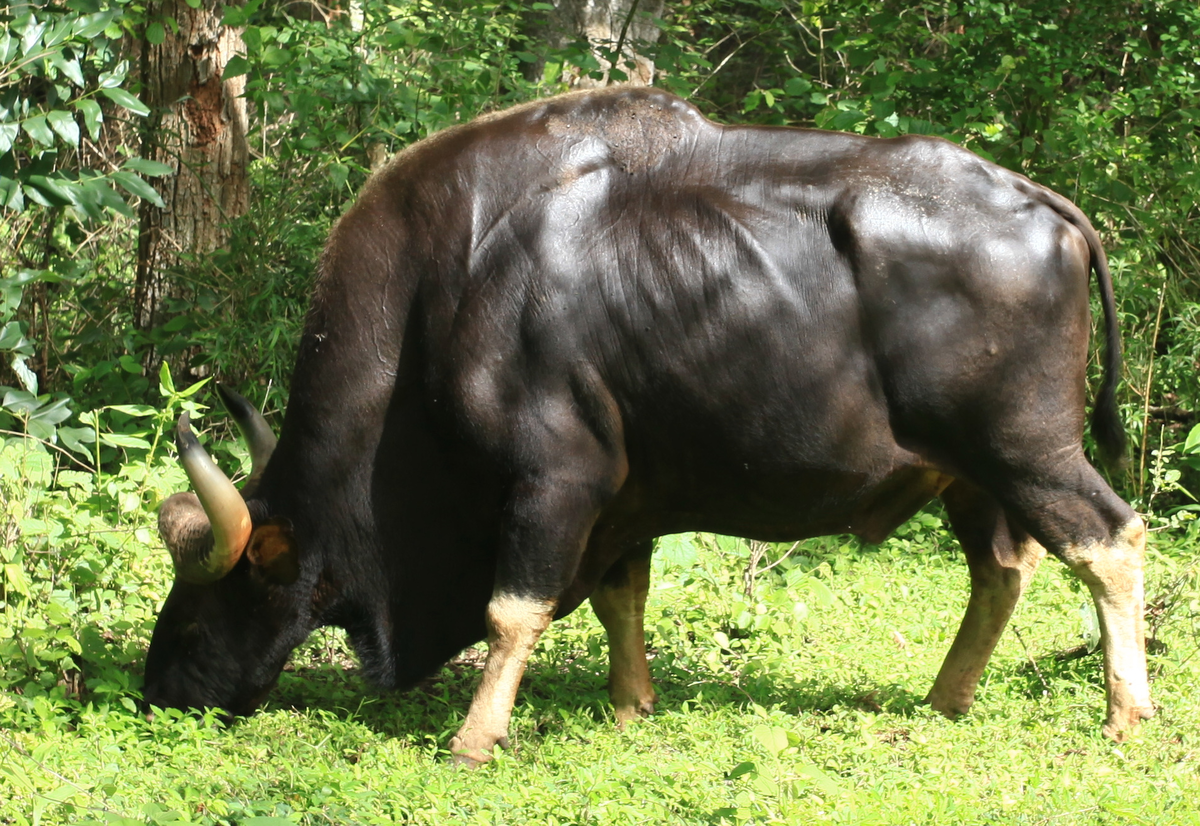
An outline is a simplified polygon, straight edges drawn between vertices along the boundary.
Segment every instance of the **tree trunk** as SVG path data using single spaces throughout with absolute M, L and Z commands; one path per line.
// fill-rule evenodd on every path
M 166 40 L 157 46 L 143 41 L 142 67 L 143 100 L 151 110 L 141 156 L 173 166 L 177 172 L 155 182 L 165 204 L 163 209 L 144 201 L 141 207 L 134 321 L 139 329 L 149 330 L 163 323 L 167 299 L 187 297 L 176 276 L 181 261 L 208 253 L 225 243 L 225 222 L 245 212 L 248 199 L 247 114 L 243 97 L 245 76 L 223 80 L 224 67 L 235 53 L 245 53 L 239 30 L 221 24 L 224 3 L 219 0 L 204 0 L 194 9 L 182 0 L 158 0 L 147 14 L 148 19 L 173 19 L 179 26 L 176 34 L 168 24 Z
M 656 42 L 660 33 L 658 27 L 645 18 L 645 13 L 661 19 L 665 6 L 665 0 L 553 0 L 554 10 L 550 13 L 538 34 L 554 49 L 560 49 L 575 38 L 582 36 L 588 40 L 604 74 L 603 79 L 595 79 L 577 70 L 571 71 L 569 81 L 575 88 L 586 88 L 618 83 L 633 85 L 651 85 L 654 77 L 654 63 L 636 50 L 639 44 Z M 619 68 L 627 77 L 623 80 L 613 79 L 611 58 L 619 51 L 622 59 Z

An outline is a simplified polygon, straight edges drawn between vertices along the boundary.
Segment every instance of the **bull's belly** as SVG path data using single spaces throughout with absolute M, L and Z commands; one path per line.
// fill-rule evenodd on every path
M 674 480 L 676 485 L 644 484 L 634 476 L 596 524 L 597 539 L 622 545 L 671 533 L 705 531 L 766 541 L 788 541 L 832 534 L 853 534 L 872 542 L 880 542 L 950 484 L 953 478 L 928 465 L 915 463 L 892 468 L 882 473 L 830 470 L 777 474 L 727 472 L 706 477 L 702 482 L 694 479 Z

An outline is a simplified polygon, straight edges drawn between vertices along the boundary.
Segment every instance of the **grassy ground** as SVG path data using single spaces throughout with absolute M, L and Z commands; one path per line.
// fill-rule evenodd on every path
M 0 823 L 227 823 L 614 824 L 635 823 L 1088 824 L 1200 824 L 1200 608 L 1192 575 L 1162 619 L 1152 666 L 1159 716 L 1121 747 L 1098 735 L 1104 706 L 1099 653 L 1070 660 L 1054 656 L 1081 643 L 1083 593 L 1057 562 L 1046 562 L 992 660 L 971 715 L 950 723 L 921 704 L 966 604 L 966 569 L 948 547 L 914 551 L 945 539 L 933 520 L 874 550 L 827 540 L 810 543 L 758 578 L 753 599 L 741 597 L 746 545 L 702 536 L 668 539 L 660 551 L 648 619 L 660 700 L 657 716 L 617 732 L 606 703 L 603 635 L 588 608 L 552 627 L 532 660 L 513 718 L 513 749 L 474 773 L 447 763 L 444 746 L 464 715 L 477 674 L 469 656 L 417 690 L 401 695 L 374 694 L 355 674 L 338 633 L 321 631 L 297 656 L 263 712 L 228 728 L 198 716 L 161 715 L 149 723 L 126 707 L 126 695 L 87 702 L 0 694 Z M 1149 594 L 1164 593 L 1181 566 L 1182 551 L 1157 543 Z

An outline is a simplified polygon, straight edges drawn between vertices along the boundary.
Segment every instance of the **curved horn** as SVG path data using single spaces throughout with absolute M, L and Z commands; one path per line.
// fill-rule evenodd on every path
M 243 494 L 247 499 L 251 496 L 276 446 L 277 440 L 269 425 L 253 404 L 236 392 L 222 385 L 217 385 L 217 391 L 226 409 L 233 418 L 246 442 L 251 455 L 252 467 L 250 476 L 243 488 Z
M 196 493 L 177 493 L 165 501 L 159 512 L 159 529 L 174 561 L 178 578 L 197 584 L 211 583 L 221 578 L 236 564 L 249 540 L 252 528 L 249 511 L 240 493 L 207 455 L 190 429 L 189 416 L 185 413 L 180 416 L 176 431 L 176 442 L 181 463 Z

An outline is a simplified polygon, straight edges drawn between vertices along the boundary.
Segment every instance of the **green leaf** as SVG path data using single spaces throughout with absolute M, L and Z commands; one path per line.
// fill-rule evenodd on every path
M 43 47 L 48 49 L 59 45 L 71 35 L 73 27 L 74 21 L 69 18 L 60 20 L 51 30 L 49 34 L 44 38 Z
M 104 433 L 100 435 L 100 443 L 114 447 L 144 449 L 149 449 L 151 446 L 149 442 L 144 439 L 124 434 Z
M 160 162 L 134 157 L 126 160 L 122 167 L 123 169 L 133 171 L 149 177 L 158 177 L 171 174 L 175 171 L 171 166 Z
M 106 409 L 115 411 L 131 417 L 139 418 L 154 415 L 158 409 L 148 405 L 112 405 L 105 408 Z
M 151 45 L 160 45 L 165 41 L 166 37 L 165 30 L 161 22 L 156 21 L 151 23 L 146 27 L 145 34 L 145 38 Z
M 285 48 L 273 47 L 264 51 L 261 59 L 264 65 L 274 67 L 282 66 L 292 61 L 294 57 L 293 52 Z
M 111 87 L 104 87 L 99 91 L 115 103 L 138 115 L 143 116 L 149 115 L 150 110 L 145 104 L 136 97 L 123 89 Z
M 129 172 L 120 171 L 111 173 L 111 179 L 127 191 L 161 208 L 164 204 L 159 194 L 144 180 L 137 175 Z
M 80 140 L 80 130 L 71 113 L 61 110 L 54 110 L 49 113 L 47 117 L 51 127 L 62 139 L 72 146 L 78 147 Z
M 234 55 L 227 62 L 222 74 L 222 79 L 226 80 L 247 74 L 252 66 L 247 59 L 240 55 Z
M 74 203 L 73 195 L 70 190 L 71 182 L 63 180 L 40 175 L 31 175 L 28 180 L 27 192 L 30 192 L 30 187 L 41 193 L 43 197 L 51 206 L 64 206 Z
M 776 726 L 759 725 L 754 728 L 752 732 L 753 737 L 772 755 L 777 755 L 785 749 L 788 745 L 787 732 L 783 728 Z
M 35 420 L 47 425 L 56 425 L 69 418 L 72 413 L 69 407 L 69 400 L 64 397 L 53 402 L 38 409 L 31 417 L 31 421 Z
M 24 208 L 24 196 L 23 189 L 17 181 L 4 177 L 0 177 L 0 204 L 5 208 L 18 213 L 22 212 Z
M 168 397 L 175 394 L 176 390 L 167 360 L 164 359 L 160 368 L 160 389 L 163 395 Z
M 27 134 L 37 142 L 46 146 L 52 146 L 55 142 L 54 136 L 44 116 L 37 116 L 26 119 L 22 124 L 22 127 Z
M 38 377 L 26 365 L 26 356 L 19 356 L 13 358 L 10 366 L 12 370 L 17 376 L 21 383 L 29 393 L 36 394 L 38 390 Z
M 1185 441 L 1183 451 L 1186 453 L 1193 453 L 1200 450 L 1200 424 L 1196 424 L 1190 431 Z
M 0 123 L 0 154 L 7 153 L 11 148 L 19 135 L 20 129 L 19 123 Z
M 63 445 L 69 449 L 90 457 L 91 453 L 90 443 L 94 443 L 96 438 L 94 430 L 87 428 L 59 427 L 58 432 L 59 438 Z
M 22 596 L 29 597 L 29 584 L 21 565 L 17 564 L 4 564 L 2 569 L 4 584 L 6 588 Z
M 753 775 L 757 773 L 757 768 L 755 763 L 748 761 L 743 761 L 729 771 L 726 775 L 727 779 L 732 780 L 747 774 Z
M 828 795 L 840 795 L 844 792 L 841 786 L 816 766 L 812 764 L 797 766 L 798 774 L 807 778 L 823 792 Z
M 51 64 L 62 74 L 70 80 L 75 85 L 81 88 L 85 85 L 85 81 L 78 60 L 74 58 L 68 60 L 61 52 L 51 55 L 50 60 Z
M 22 54 L 27 55 L 40 44 L 43 35 L 47 27 L 47 23 L 39 23 L 30 15 L 30 22 L 25 29 L 21 37 L 22 47 Z
M 10 350 L 15 349 L 24 338 L 23 322 L 11 321 L 0 328 L 0 350 Z
M 80 16 L 73 21 L 74 34 L 81 39 L 90 40 L 104 32 L 117 13 L 114 9 L 102 12 Z
M 85 125 L 89 134 L 94 141 L 99 140 L 101 127 L 103 120 L 103 114 L 100 105 L 92 99 L 80 99 L 75 102 L 75 107 L 83 116 Z
M 96 194 L 97 203 L 104 207 L 131 218 L 134 217 L 134 212 L 122 197 L 102 179 L 98 179 L 83 184 Z

